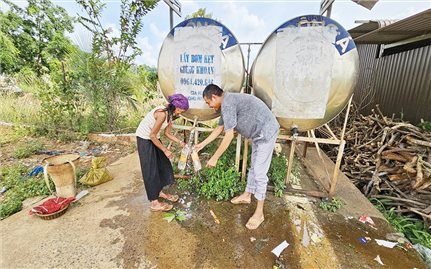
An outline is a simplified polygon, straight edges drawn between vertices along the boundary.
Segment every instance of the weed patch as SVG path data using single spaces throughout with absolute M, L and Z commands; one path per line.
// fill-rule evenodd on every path
M 283 195 L 285 187 L 286 187 L 285 183 L 285 179 L 287 174 L 287 160 L 285 156 L 286 155 L 281 154 L 273 157 L 272 160 L 269 170 L 268 174 L 269 180 L 274 186 L 274 192 L 275 196 L 280 197 Z
M 43 144 L 39 142 L 35 142 L 35 143 L 25 145 L 20 147 L 15 150 L 15 157 L 19 159 L 26 158 L 42 150 L 44 146 Z
M 21 210 L 22 206 L 22 203 L 25 199 L 37 196 L 45 196 L 50 194 L 49 190 L 44 181 L 39 177 L 27 177 L 28 169 L 24 166 L 19 164 L 6 167 L 2 169 L 2 180 L 0 184 L 1 188 L 5 187 L 8 190 L 4 194 L 3 200 L 0 203 L 0 219 L 3 219 Z M 51 188 L 55 188 L 53 184 Z
M 384 203 L 389 200 L 385 199 L 381 199 L 371 198 L 370 200 L 375 206 L 384 216 L 395 229 L 399 232 L 403 233 L 412 243 L 416 244 L 418 243 L 431 249 L 431 235 L 425 226 L 423 221 L 410 217 L 401 215 L 395 212 L 395 208 L 393 207 L 388 210 Z
M 321 202 L 318 206 L 324 210 L 331 212 L 335 212 L 342 207 L 343 203 L 339 198 L 333 197 L 331 201 L 321 201 Z
M 203 197 L 207 199 L 211 199 L 213 198 L 218 201 L 224 201 L 228 200 L 240 192 L 244 191 L 246 182 L 240 180 L 240 173 L 236 171 L 234 161 L 235 163 L 235 155 L 236 143 L 232 143 L 229 147 L 218 161 L 216 167 L 209 169 L 205 168 L 196 174 L 189 180 L 181 180 L 179 183 L 179 190 L 188 191 L 196 193 L 199 197 Z M 205 148 L 210 157 L 218 146 L 214 143 Z

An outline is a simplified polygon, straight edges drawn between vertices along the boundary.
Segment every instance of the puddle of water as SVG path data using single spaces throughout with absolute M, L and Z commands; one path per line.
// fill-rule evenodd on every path
M 191 217 L 183 222 L 173 221 L 169 223 L 163 219 L 163 213 L 150 212 L 142 181 L 134 186 L 134 193 L 126 196 L 121 201 L 114 201 L 108 206 L 114 206 L 127 211 L 129 215 L 119 215 L 110 220 L 103 220 L 100 226 L 112 229 L 120 229 L 124 237 L 123 251 L 115 258 L 119 267 L 134 268 L 268 268 L 277 263 L 286 268 L 336 268 L 339 262 L 339 268 L 377 268 L 381 266 L 373 259 L 379 254 L 386 268 L 425 268 L 424 265 L 413 251 L 406 252 L 400 249 L 389 249 L 379 246 L 373 241 L 363 244 L 359 240 L 360 236 L 384 239 L 386 221 L 375 219 L 377 231 L 361 223 L 355 219 L 347 219 L 337 214 L 329 214 L 319 209 L 312 203 L 304 205 L 307 210 L 300 209 L 291 201 L 285 201 L 270 194 L 265 204 L 265 221 L 258 230 L 250 231 L 245 228 L 245 224 L 254 211 L 256 203 L 249 205 L 233 205 L 228 202 L 222 202 L 199 200 L 192 195 L 181 195 L 183 202 L 174 204 L 177 209 L 185 210 Z M 282 257 L 278 259 L 271 251 L 285 240 L 290 244 L 282 253 Z M 217 225 L 209 211 L 212 210 L 220 221 Z M 180 193 L 172 187 L 167 193 Z M 322 238 L 322 242 L 315 241 L 316 237 Z M 316 214 L 313 220 L 308 214 Z M 252 236 L 257 240 L 249 240 Z
M 271 251 L 275 247 L 283 241 L 293 242 L 293 235 L 291 230 L 292 226 L 288 211 L 279 198 L 272 197 L 265 204 L 265 221 L 257 231 L 250 231 L 244 226 L 255 209 L 256 204 L 246 205 L 233 205 L 228 202 L 220 202 L 199 200 L 191 196 L 182 197 L 185 203 L 176 204 L 176 208 L 184 210 L 191 214 L 191 218 L 181 223 L 175 221 L 169 223 L 163 219 L 163 213 L 153 213 L 148 210 L 149 204 L 145 195 L 142 184 L 138 184 L 136 193 L 129 195 L 120 201 L 112 202 L 109 206 L 119 207 L 129 212 L 128 216 L 121 215 L 114 217 L 113 221 L 105 220 L 100 225 L 112 229 L 120 228 L 125 242 L 122 253 L 116 258 L 119 266 L 123 266 L 127 268 L 139 268 L 140 264 L 162 268 L 255 268 L 265 268 L 272 267 L 277 258 Z M 290 247 L 282 252 L 286 268 L 299 268 L 294 265 L 298 263 L 294 248 Z M 212 210 L 220 221 L 220 225 L 215 223 L 210 211 Z M 250 237 L 256 237 L 255 241 L 251 242 Z M 192 202 L 188 209 L 185 204 Z

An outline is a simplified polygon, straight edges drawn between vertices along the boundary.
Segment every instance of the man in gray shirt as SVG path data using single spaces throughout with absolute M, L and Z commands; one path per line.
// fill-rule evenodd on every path
M 214 84 L 210 84 L 203 90 L 203 97 L 208 106 L 222 113 L 219 122 L 219 126 L 202 142 L 194 146 L 198 151 L 216 139 L 224 129 L 225 135 L 220 145 L 214 154 L 207 163 L 207 167 L 214 167 L 220 157 L 228 147 L 234 136 L 234 128 L 243 136 L 252 139 L 252 158 L 247 180 L 247 185 L 244 193 L 232 199 L 231 202 L 235 204 L 250 204 L 251 200 L 251 194 L 253 194 L 257 200 L 257 206 L 253 215 L 248 221 L 246 225 L 248 229 L 257 229 L 264 220 L 263 206 L 267 188 L 268 179 L 267 174 L 271 162 L 279 127 L 277 120 L 263 101 L 254 96 L 247 94 L 224 92 L 221 88 Z

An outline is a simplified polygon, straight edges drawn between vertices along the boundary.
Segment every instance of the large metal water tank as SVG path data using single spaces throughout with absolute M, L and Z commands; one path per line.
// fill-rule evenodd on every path
M 344 108 L 351 96 L 357 79 L 359 64 L 358 55 L 355 44 L 349 34 L 342 26 L 332 19 L 317 15 L 309 15 L 295 18 L 284 23 L 269 36 L 261 48 L 253 64 L 251 73 L 252 83 L 256 96 L 263 100 L 272 110 L 282 127 L 289 130 L 296 126 L 300 132 L 316 128 L 330 121 Z
M 159 55 L 158 64 L 158 76 L 161 89 L 164 96 L 166 97 L 174 93 L 181 93 L 188 97 L 190 105 L 190 109 L 183 115 L 187 118 L 192 119 L 197 116 L 199 121 L 203 121 L 213 119 L 219 116 L 213 109 L 209 109 L 202 97 L 202 91 L 208 84 L 213 83 L 218 85 L 223 89 L 230 92 L 239 92 L 243 85 L 245 70 L 242 52 L 237 40 L 230 31 L 230 30 L 220 23 L 214 20 L 206 18 L 194 18 L 183 21 L 172 29 L 163 42 Z

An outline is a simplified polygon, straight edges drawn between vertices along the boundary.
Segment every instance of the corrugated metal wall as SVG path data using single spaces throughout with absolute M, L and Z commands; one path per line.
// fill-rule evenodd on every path
M 427 46 L 403 52 L 377 58 L 379 46 L 375 44 L 357 44 L 360 61 L 360 70 L 359 79 L 355 89 L 355 102 L 360 105 L 361 111 L 366 116 L 376 104 L 380 104 L 381 111 L 386 115 L 391 116 L 394 112 L 398 118 L 402 112 L 404 119 L 416 124 L 422 118 L 431 122 L 431 46 Z

